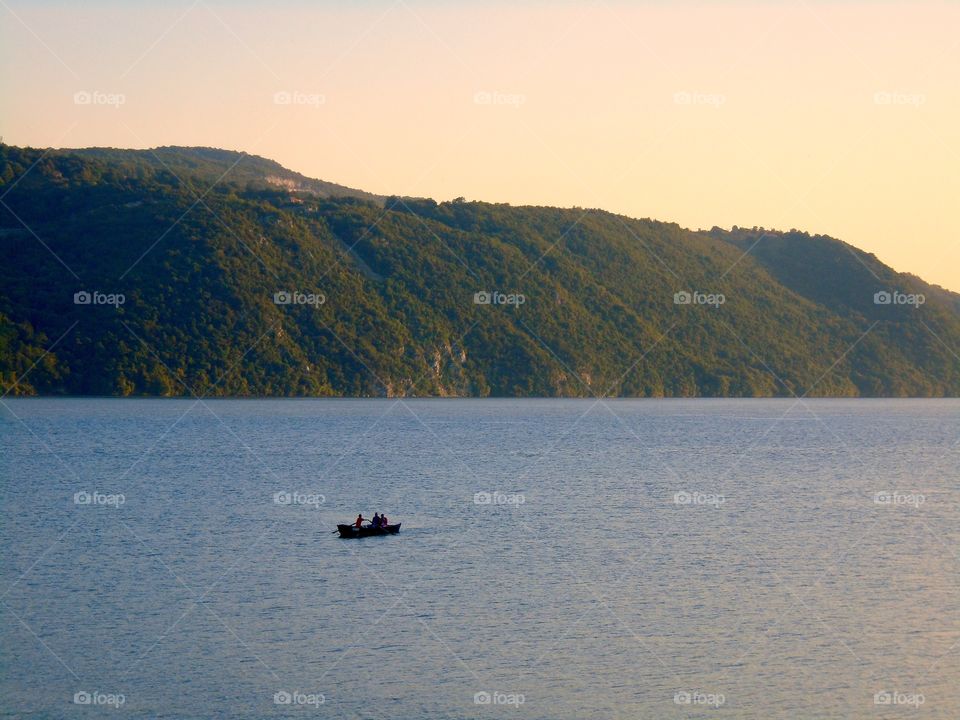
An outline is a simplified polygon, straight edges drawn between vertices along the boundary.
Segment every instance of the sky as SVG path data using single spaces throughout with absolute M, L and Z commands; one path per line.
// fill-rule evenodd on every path
M 200 145 L 240 150 L 270 158 L 307 175 L 378 193 L 544 205 L 593 207 L 697 228 L 755 226 L 830 234 L 874 254 L 894 268 L 960 292 L 960 2 L 751 1 L 539 2 L 378 0 L 343 2 L 197 0 L 192 2 L 0 0 L 0 133 L 7 144 L 41 147 Z

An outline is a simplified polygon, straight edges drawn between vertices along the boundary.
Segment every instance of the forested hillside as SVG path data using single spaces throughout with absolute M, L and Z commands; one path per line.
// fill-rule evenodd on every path
M 50 151 L 0 146 L 0 374 L 5 394 L 340 396 L 792 396 L 960 396 L 960 297 L 888 268 L 872 256 L 832 238 L 752 229 L 688 231 L 674 224 L 627 218 L 599 210 L 517 207 L 477 202 L 384 198 L 292 173 L 267 160 L 208 148 Z

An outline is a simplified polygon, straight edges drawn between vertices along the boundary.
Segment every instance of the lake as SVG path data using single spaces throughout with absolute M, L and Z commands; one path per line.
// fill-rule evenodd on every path
M 960 717 L 960 400 L 216 400 L 4 399 L 0 411 L 0 462 L 2 489 L 2 718 L 276 718 L 769 718 Z M 397 536 L 340 540 L 334 526 L 380 510 L 403 527 Z

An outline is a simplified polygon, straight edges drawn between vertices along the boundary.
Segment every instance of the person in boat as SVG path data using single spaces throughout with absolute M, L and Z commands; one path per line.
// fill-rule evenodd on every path
M 371 522 L 371 527 L 375 529 L 379 529 L 382 525 L 382 521 L 378 513 L 375 514 Z
M 380 517 L 380 527 L 382 528 L 386 528 L 388 524 L 388 520 L 385 514 L 381 514 Z
M 358 529 L 362 527 L 362 523 L 367 519 L 363 518 L 362 513 L 357 515 L 358 516 L 354 524 L 354 527 Z

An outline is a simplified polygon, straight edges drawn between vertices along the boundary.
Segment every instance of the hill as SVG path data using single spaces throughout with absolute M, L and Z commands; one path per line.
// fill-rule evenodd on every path
M 52 151 L 58 155 L 70 155 L 100 162 L 117 172 L 140 176 L 156 173 L 168 173 L 187 181 L 206 183 L 207 187 L 229 174 L 229 182 L 249 189 L 283 188 L 292 192 L 327 197 L 350 197 L 364 199 L 382 205 L 385 197 L 325 181 L 310 178 L 285 168 L 275 161 L 240 152 L 204 147 L 159 147 L 148 150 L 133 150 L 106 148 L 92 148 Z
M 11 394 L 361 396 L 928 396 L 960 396 L 960 303 L 957 295 L 886 267 L 875 257 L 832 238 L 756 228 L 696 232 L 655 220 L 629 218 L 595 209 L 522 207 L 475 202 L 385 198 L 304 177 L 263 158 L 207 148 L 49 151 L 0 145 L 0 379 Z

